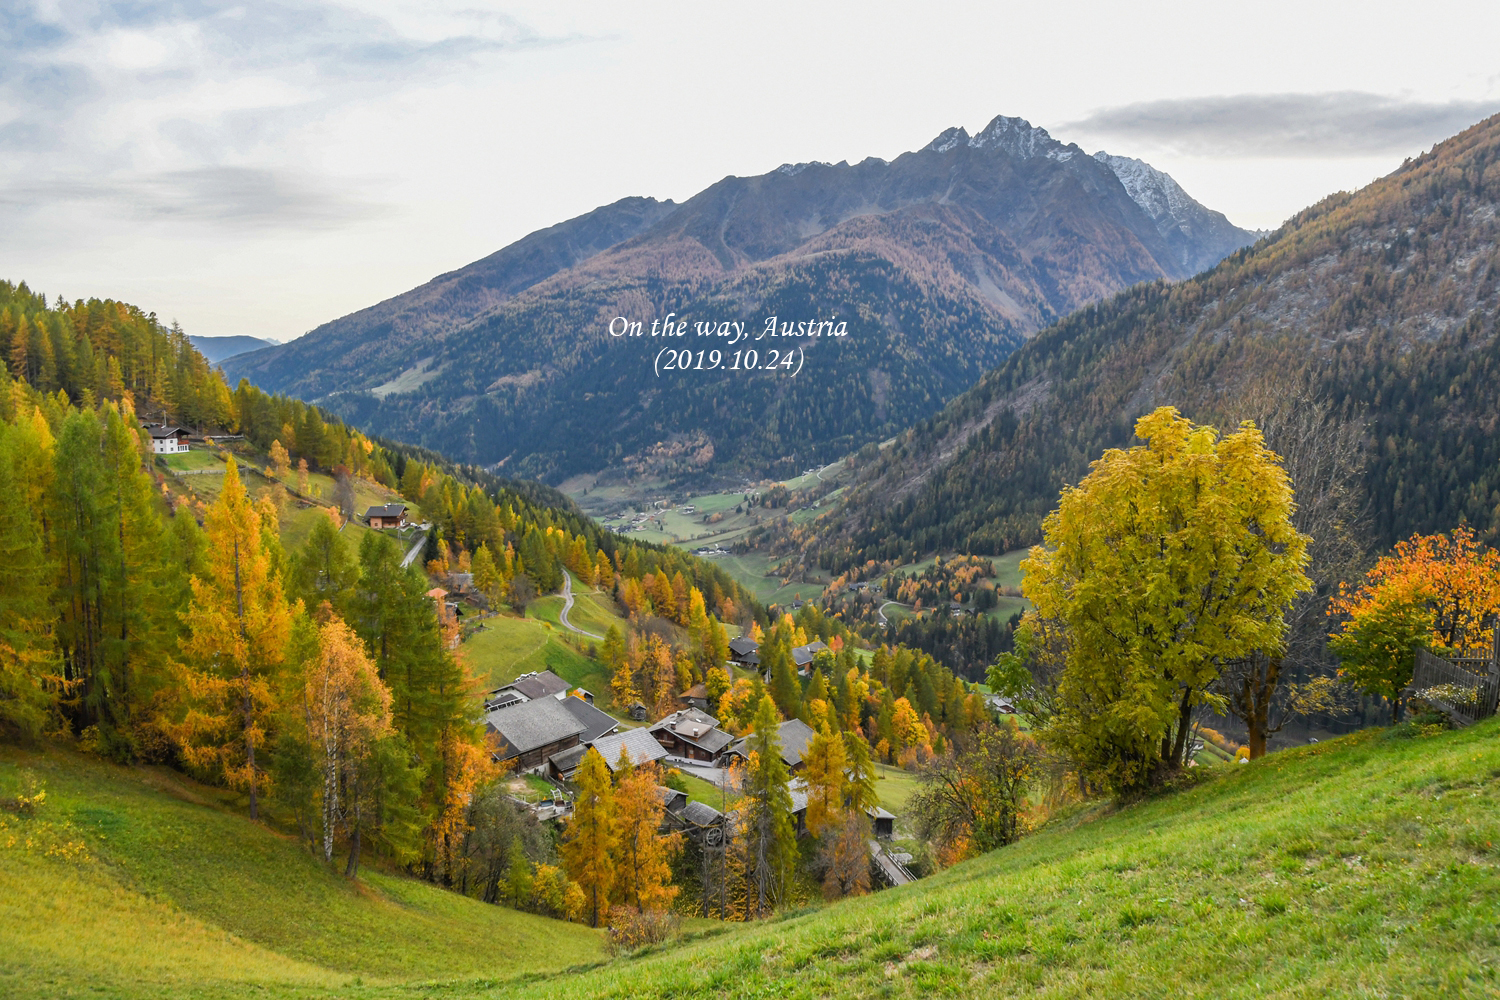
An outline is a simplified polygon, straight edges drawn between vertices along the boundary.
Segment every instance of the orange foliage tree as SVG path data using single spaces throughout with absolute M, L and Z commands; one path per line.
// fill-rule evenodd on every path
M 1380 559 L 1355 590 L 1343 584 L 1328 613 L 1339 620 L 1330 637 L 1330 648 L 1341 657 L 1340 677 L 1366 693 L 1385 698 L 1399 717 L 1402 692 L 1411 681 L 1416 649 L 1426 647 L 1452 654 L 1483 649 L 1487 653 L 1493 642 L 1492 616 L 1500 611 L 1500 553 L 1480 545 L 1468 526 L 1461 526 L 1448 535 L 1417 535 L 1398 543 L 1392 553 Z

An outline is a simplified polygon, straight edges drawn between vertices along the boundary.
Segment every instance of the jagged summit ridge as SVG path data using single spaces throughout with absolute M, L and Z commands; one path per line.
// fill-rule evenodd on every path
M 1189 196 L 1170 175 L 1139 159 L 1114 155 L 1101 150 L 1092 154 L 1095 159 L 1109 166 L 1131 197 L 1159 226 L 1164 218 L 1180 220 L 1193 209 L 1203 207 Z
M 948 128 L 929 143 L 923 150 L 943 153 L 961 145 L 978 149 L 997 148 L 1020 158 L 1042 156 L 1064 162 L 1082 151 L 1074 145 L 1062 143 L 1051 136 L 1046 129 L 1033 125 L 1023 118 L 998 115 L 981 132 L 971 138 L 963 127 Z
M 1111 154 L 1101 150 L 1093 154 L 1093 158 L 1109 167 L 1131 198 L 1154 223 L 1161 235 L 1169 241 L 1184 267 L 1195 272 L 1210 266 L 1244 240 L 1244 231 L 1238 229 L 1221 213 L 1209 209 L 1194 199 L 1168 174 L 1139 159 Z

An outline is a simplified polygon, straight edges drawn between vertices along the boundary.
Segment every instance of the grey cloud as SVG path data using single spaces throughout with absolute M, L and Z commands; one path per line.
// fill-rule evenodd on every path
M 1330 92 L 1210 97 L 1149 101 L 1099 110 L 1060 129 L 1106 137 L 1143 142 L 1191 155 L 1246 157 L 1352 157 L 1407 152 L 1433 144 L 1499 111 L 1500 100 L 1425 102 L 1361 92 Z
M 328 230 L 384 214 L 386 207 L 360 198 L 357 193 L 311 177 L 283 171 L 232 167 L 206 167 L 111 181 L 61 180 L 0 190 L 0 203 L 20 210 L 49 208 L 64 203 L 84 203 L 145 221 L 194 223 L 239 230 Z
M 387 21 L 328 0 L 197 0 L 150 0 L 92 3 L 67 0 L 49 5 L 23 3 L 0 8 L 0 106 L 13 109 L 9 121 L 0 120 L 0 149 L 15 148 L 14 137 L 52 147 L 65 145 L 73 116 L 107 112 L 111 102 L 127 97 L 138 101 L 171 94 L 210 74 L 219 81 L 250 75 L 278 77 L 308 91 L 308 100 L 326 107 L 473 68 L 479 61 L 515 51 L 569 45 L 588 38 L 543 36 L 519 20 L 500 14 L 454 11 L 461 30 L 430 40 L 409 36 Z M 146 33 L 177 28 L 190 28 L 192 51 L 187 62 L 135 70 L 99 67 L 78 61 L 77 46 L 122 29 Z

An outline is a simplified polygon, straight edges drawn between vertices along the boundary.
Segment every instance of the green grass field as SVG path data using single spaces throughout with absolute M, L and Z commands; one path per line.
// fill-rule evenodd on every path
M 662 951 L 602 970 L 471 990 L 468 996 L 545 998 L 1034 996 L 1041 997 L 1481 997 L 1500 989 L 1500 723 L 1493 721 L 1467 731 L 1403 738 L 1379 730 L 1273 755 L 1252 765 L 1217 769 L 1218 778 L 1190 791 L 1123 807 L 1097 803 L 1014 845 L 909 886 Z
M 542 619 L 529 616 L 532 608 L 528 606 L 528 617 L 523 619 L 509 614 L 496 615 L 484 619 L 482 628 L 467 640 L 460 649 L 468 656 L 472 670 L 492 688 L 508 682 L 525 673 L 550 669 L 575 686 L 584 687 L 595 694 L 597 707 L 610 711 L 609 677 L 601 665 L 576 650 L 563 639 L 564 630 Z M 554 598 L 559 606 L 562 599 Z
M 1019 842 L 903 888 L 793 913 L 604 964 L 593 933 L 483 905 L 414 882 L 376 875 L 357 888 L 323 869 L 292 842 L 217 806 L 215 794 L 158 769 L 120 769 L 65 752 L 0 751 L 0 787 L 14 788 L 16 764 L 33 768 L 47 782 L 48 802 L 37 819 L 0 814 L 0 994 L 17 998 L 86 996 L 572 998 L 1035 996 L 1045 998 L 1122 997 L 1492 997 L 1500 983 L 1500 719 L 1461 731 L 1375 730 L 1275 754 L 1253 764 L 1218 767 L 1195 788 L 1127 805 L 1101 802 L 1080 806 Z
M 689 800 L 705 804 L 717 810 L 723 811 L 726 799 L 720 787 L 708 781 L 690 774 L 679 772 L 678 777 L 686 787 Z M 727 796 L 727 803 L 732 806 L 739 797 L 736 793 Z
M 46 803 L 34 818 L 0 812 L 0 994 L 8 998 L 155 997 L 328 996 L 361 981 L 368 984 L 523 975 L 602 959 L 599 938 L 584 928 L 486 905 L 416 881 L 367 869 L 356 884 L 320 864 L 292 838 L 248 821 L 224 804 L 230 797 L 161 768 L 119 768 L 70 751 L 31 752 L 0 748 L 0 792 L 15 792 L 23 766 L 45 782 Z
M 905 816 L 907 804 L 912 795 L 920 786 L 916 774 L 888 765 L 876 764 L 876 791 L 882 807 L 899 816 Z
M 159 456 L 162 463 L 170 469 L 178 471 L 193 471 L 207 469 L 215 469 L 222 470 L 226 464 L 220 459 L 215 451 L 202 446 L 198 446 L 189 451 Z

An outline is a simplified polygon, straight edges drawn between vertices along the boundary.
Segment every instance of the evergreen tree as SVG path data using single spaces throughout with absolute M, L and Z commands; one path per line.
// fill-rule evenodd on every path
M 289 589 L 292 596 L 302 599 L 308 608 L 314 608 L 326 601 L 341 618 L 350 615 L 360 576 L 359 568 L 342 534 L 328 515 L 315 518 L 313 527 L 301 549 L 292 559 L 289 577 Z
M 18 481 L 18 452 L 41 446 L 28 423 L 13 427 L 0 423 L 0 730 L 29 740 L 41 735 L 53 700 L 47 686 L 57 683 L 59 664 L 50 626 L 55 617 L 50 600 L 50 583 L 55 571 L 43 548 L 41 512 L 27 503 L 26 493 Z
M 760 700 L 754 720 L 754 731 L 747 742 L 750 755 L 743 786 L 744 797 L 740 806 L 746 863 L 746 878 L 749 885 L 747 918 L 767 915 L 782 901 L 790 880 L 797 853 L 787 766 L 781 756 L 778 735 L 779 720 L 775 704 L 768 695 Z

